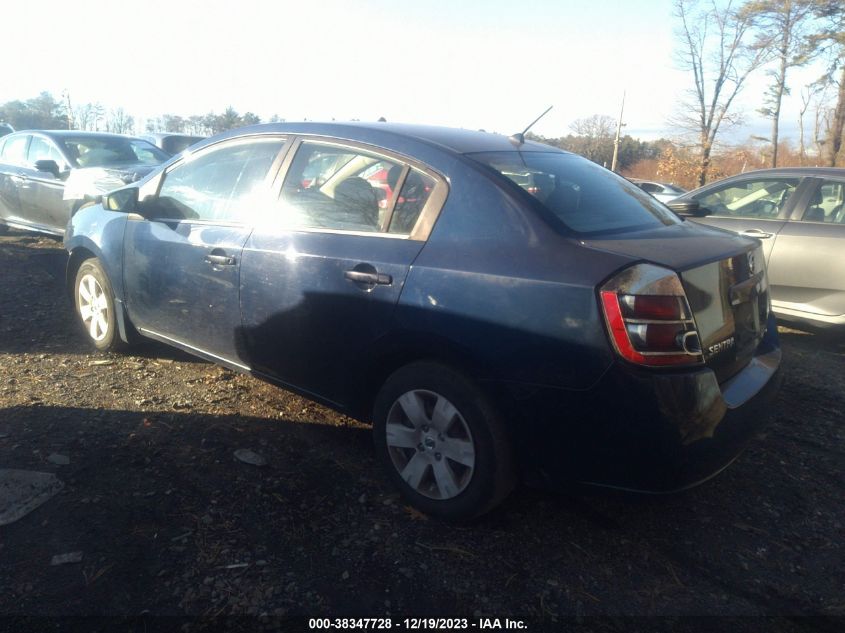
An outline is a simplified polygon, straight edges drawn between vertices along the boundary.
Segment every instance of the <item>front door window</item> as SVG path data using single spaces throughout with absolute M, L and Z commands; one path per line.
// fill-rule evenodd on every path
M 783 178 L 781 179 L 748 180 L 721 187 L 695 198 L 701 207 L 707 209 L 712 216 L 763 219 L 776 219 L 799 184 L 800 178 Z

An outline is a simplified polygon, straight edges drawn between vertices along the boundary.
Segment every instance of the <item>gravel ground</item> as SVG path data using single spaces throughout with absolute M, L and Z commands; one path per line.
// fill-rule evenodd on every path
M 556 493 L 519 488 L 499 511 L 468 527 L 451 527 L 426 518 L 404 504 L 376 468 L 368 428 L 290 393 L 156 344 L 145 345 L 128 355 L 93 355 L 76 325 L 63 289 L 64 252 L 57 241 L 14 232 L 0 240 L 0 467 L 54 472 L 66 485 L 59 494 L 23 519 L 0 529 L 0 623 L 33 615 L 206 616 L 185 625 L 186 631 L 225 616 L 255 616 L 246 628 L 284 628 L 303 617 L 407 617 L 412 616 L 525 618 L 532 630 L 553 630 L 571 622 L 630 628 L 635 619 L 614 620 L 606 616 L 737 616 L 732 625 L 757 630 L 766 615 L 765 630 L 791 630 L 810 626 L 833 630 L 845 627 L 845 539 L 843 394 L 845 340 L 782 329 L 787 377 L 769 431 L 725 473 L 692 491 L 672 496 L 648 497 L 576 489 Z M 267 460 L 263 467 L 244 463 L 232 457 L 237 449 L 250 449 Z M 82 551 L 82 561 L 52 566 L 53 555 Z

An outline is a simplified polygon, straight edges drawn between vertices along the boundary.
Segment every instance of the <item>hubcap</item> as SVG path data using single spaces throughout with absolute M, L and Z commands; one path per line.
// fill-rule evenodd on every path
M 418 493 L 429 498 L 442 500 L 454 498 L 464 491 L 471 481 L 475 464 L 474 442 L 469 428 L 464 418 L 449 400 L 437 393 L 426 390 L 414 390 L 405 393 L 395 401 L 388 413 L 386 427 L 386 437 L 388 450 L 392 463 L 404 480 Z
M 106 295 L 96 278 L 90 274 L 86 274 L 80 280 L 78 288 L 78 301 L 80 317 L 92 339 L 99 342 L 108 335 L 108 303 Z

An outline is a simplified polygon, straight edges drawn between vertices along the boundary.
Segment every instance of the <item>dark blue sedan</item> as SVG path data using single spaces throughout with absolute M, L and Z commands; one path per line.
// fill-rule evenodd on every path
M 67 277 L 83 329 L 98 350 L 116 350 L 142 335 L 278 384 L 373 425 L 376 449 L 390 476 L 410 502 L 426 512 L 449 519 L 468 519 L 490 509 L 504 498 L 520 477 L 535 482 L 570 480 L 648 491 L 676 490 L 707 479 L 733 460 L 763 421 L 779 381 L 780 351 L 770 311 L 765 262 L 758 241 L 684 221 L 639 188 L 585 159 L 548 146 L 481 132 L 405 125 L 304 123 L 255 126 L 209 139 L 133 185 L 118 190 L 73 216 L 64 241 L 70 254 Z

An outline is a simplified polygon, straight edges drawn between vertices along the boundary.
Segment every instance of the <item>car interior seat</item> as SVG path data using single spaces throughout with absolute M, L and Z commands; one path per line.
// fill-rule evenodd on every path
M 401 165 L 394 165 L 388 170 L 387 179 L 387 183 L 394 195 L 397 193 L 395 190 L 399 178 L 404 167 Z
M 343 209 L 344 213 L 349 216 L 354 224 L 361 224 L 374 229 L 378 228 L 378 203 L 377 196 L 373 188 L 365 179 L 358 177 L 350 177 L 339 183 L 334 190 L 334 199 Z
M 397 202 L 391 222 L 390 233 L 410 233 L 413 228 L 428 197 L 428 193 L 425 189 L 425 184 L 420 174 L 412 170 L 408 174 L 402 189 L 402 197 Z
M 555 188 L 549 195 L 545 202 L 558 216 L 562 217 L 571 214 L 576 213 L 578 210 L 580 196 L 578 191 L 571 184 L 559 182 Z
M 813 196 L 803 218 L 804 221 L 819 222 L 825 222 L 825 209 L 821 206 L 822 198 L 821 190 L 817 190 Z
M 777 211 L 778 213 L 783 210 L 787 203 L 793 190 L 787 188 L 782 191 L 777 204 Z
M 554 183 L 552 179 L 549 175 L 541 173 L 534 173 L 533 176 L 534 186 L 536 190 L 535 196 L 541 200 L 546 200 L 550 194 L 554 189 Z

